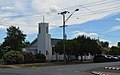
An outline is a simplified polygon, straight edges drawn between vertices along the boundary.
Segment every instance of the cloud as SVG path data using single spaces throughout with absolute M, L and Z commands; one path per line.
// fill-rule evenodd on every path
M 7 18 L 10 20 L 2 20 L 3 23 L 7 23 L 6 22 L 10 24 L 14 24 L 14 25 L 22 27 L 23 31 L 27 32 L 29 34 L 33 33 L 37 33 L 37 24 L 42 21 L 43 10 L 44 10 L 45 16 L 45 22 L 49 22 L 50 24 L 50 28 L 59 27 L 61 24 L 62 26 L 62 15 L 58 15 L 59 12 L 66 11 L 66 10 L 71 12 L 71 13 L 77 8 L 81 9 L 80 10 L 80 11 L 74 13 L 71 17 L 66 23 L 67 25 L 78 24 L 84 23 L 93 20 L 95 20 L 104 18 L 104 17 L 114 13 L 118 12 L 118 10 L 111 11 L 102 13 L 98 13 L 99 12 L 103 12 L 103 8 L 105 12 L 106 11 L 111 8 L 116 6 L 119 5 L 119 1 L 109 2 L 111 1 L 102 1 L 107 3 L 99 4 L 100 3 L 99 0 L 67 0 L 35 0 L 10 0 L 12 1 L 8 3 L 12 5 L 10 6 L 6 4 L 5 6 L 6 1 L 3 1 L 4 6 L 0 6 L 2 10 L 13 10 L 15 11 L 4 12 L 6 13 L 2 12 L 0 14 L 0 18 Z M 88 10 L 84 8 L 80 7 L 80 5 L 82 5 L 93 11 L 98 14 L 95 14 Z M 95 33 L 83 33 L 89 36 L 93 36 L 98 35 Z M 93 2 L 97 2 L 99 3 L 95 5 L 93 4 L 88 7 L 87 4 L 87 3 L 91 3 Z M 66 18 L 67 17 L 71 14 L 66 14 Z M 12 17 L 10 16 L 15 16 L 18 15 L 18 17 Z M 21 16 L 23 14 L 22 19 Z M 34 27 L 34 29 L 31 28 Z M 32 14 L 30 15 L 27 14 Z M 24 15 L 25 14 L 26 14 L 25 16 Z M 36 16 L 33 16 L 34 15 Z
M 38 24 L 36 23 L 36 21 L 34 22 L 34 20 L 33 19 L 31 23 L 30 22 L 27 22 L 26 18 L 18 18 L 18 19 L 13 19 L 12 21 L 9 21 L 8 23 L 5 23 L 10 26 L 10 25 L 13 25 L 17 27 L 20 27 L 21 30 L 22 30 L 24 33 L 29 35 L 29 34 L 34 34 L 34 33 L 37 33 L 38 30 L 38 26 L 37 26 Z M 18 24 L 18 22 L 20 23 Z M 32 23 L 33 21 L 34 23 Z M 31 20 L 31 19 L 30 19 Z M 32 24 L 31 24 L 32 23 Z
M 57 14 L 58 13 L 63 12 L 61 11 L 66 11 L 66 10 L 71 12 L 71 13 L 77 8 L 81 9 L 80 10 L 80 11 L 74 13 L 71 17 L 66 23 L 68 25 L 77 24 L 81 24 L 92 20 L 96 20 L 104 18 L 104 17 L 113 14 L 111 13 L 118 12 L 118 10 L 114 10 L 114 12 L 113 11 L 105 12 L 109 9 L 115 6 L 116 4 L 116 6 L 119 5 L 119 1 L 118 3 L 116 2 L 114 2 L 110 1 L 112 2 L 107 1 L 109 2 L 108 4 L 106 0 L 105 3 L 107 4 L 98 4 L 100 3 L 104 3 L 104 0 L 103 2 L 99 2 L 99 0 L 91 0 L 93 1 L 87 0 L 63 0 L 65 1 L 59 0 L 51 0 L 53 1 L 49 0 L 34 0 L 32 1 L 32 5 L 35 9 L 36 8 L 37 11 L 42 12 L 43 12 L 43 8 L 45 13 L 46 11 L 47 15 L 44 15 L 48 18 L 44 19 L 47 21 L 45 22 L 50 22 L 51 25 L 49 26 L 52 27 L 53 27 L 53 23 L 55 28 L 56 27 L 59 27 L 57 26 L 62 24 L 62 16 Z M 88 7 L 88 6 L 84 4 L 91 3 L 93 2 L 97 2 L 99 3 L 95 4 L 95 7 L 94 4 L 90 4 L 93 6 Z M 85 8 L 80 7 L 80 5 L 84 5 L 83 6 L 88 8 L 89 9 L 91 10 L 88 10 Z M 67 17 L 71 14 L 66 14 L 66 18 Z M 94 13 L 90 11 L 94 11 L 95 13 Z M 95 14 L 96 12 L 98 14 Z M 41 3 L 43 4 L 40 4 Z M 105 13 L 102 13 L 103 12 Z
M 8 13 L 4 12 L 6 13 L 1 13 L 0 16 L 0 18 L 4 18 L 15 15 L 10 12 Z
M 80 35 L 85 35 L 91 37 L 96 37 L 100 36 L 96 33 L 90 33 L 79 31 L 75 31 L 74 35 L 72 36 L 75 37 L 76 37 Z
M 115 31 L 117 30 L 120 30 L 120 26 L 114 26 L 108 31 L 106 32 L 110 32 Z
M 3 10 L 12 10 L 16 8 L 7 6 L 5 7 L 1 7 L 0 9 Z
M 5 29 L 9 26 L 2 25 L 0 25 L 0 29 Z
M 115 20 L 120 22 L 120 18 L 116 18 Z
M 48 10 L 47 12 L 46 10 L 46 14 L 48 14 L 48 15 L 53 13 L 57 13 L 59 10 L 60 9 L 56 6 L 55 5 L 51 6 Z

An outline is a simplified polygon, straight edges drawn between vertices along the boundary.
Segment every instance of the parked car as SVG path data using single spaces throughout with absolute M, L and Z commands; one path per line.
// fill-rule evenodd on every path
M 120 61 L 120 56 L 115 56 L 117 55 L 111 57 L 115 59 L 115 61 Z
M 95 55 L 93 59 L 93 62 L 109 62 L 114 61 L 112 59 L 107 57 L 106 55 Z
M 105 57 L 109 59 L 113 62 L 117 61 L 116 60 L 116 58 L 110 55 L 105 55 Z

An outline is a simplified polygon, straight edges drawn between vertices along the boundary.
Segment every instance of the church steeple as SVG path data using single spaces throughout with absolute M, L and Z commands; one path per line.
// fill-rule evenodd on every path
M 50 35 L 48 30 L 49 28 L 49 23 L 45 23 L 44 20 L 44 15 L 43 17 L 43 21 L 37 25 L 39 25 L 39 31 L 38 36 L 37 45 L 38 49 L 37 47 L 38 52 L 40 52 L 45 55 L 50 56 L 48 55 L 52 55 L 52 51 L 51 42 L 51 35 Z

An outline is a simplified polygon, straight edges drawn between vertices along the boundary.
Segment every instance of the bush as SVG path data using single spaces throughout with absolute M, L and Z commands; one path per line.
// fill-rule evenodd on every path
M 4 53 L 1 49 L 0 52 L 0 59 L 2 59 L 2 58 L 4 54 Z
M 3 64 L 3 59 L 0 59 L 0 65 Z
M 34 63 L 35 61 L 35 56 L 31 53 L 25 52 L 23 53 L 24 59 L 24 63 Z
M 11 50 L 11 51 L 4 54 L 4 63 L 7 64 L 20 64 L 24 62 L 24 57 L 19 51 L 15 51 Z
M 39 53 L 35 55 L 36 59 L 36 62 L 39 63 L 44 63 L 46 60 L 46 56 L 43 54 Z

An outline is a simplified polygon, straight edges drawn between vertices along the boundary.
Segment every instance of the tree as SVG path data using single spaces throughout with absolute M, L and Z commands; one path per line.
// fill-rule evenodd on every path
M 62 40 L 58 42 L 57 43 L 55 46 L 55 52 L 61 54 L 63 54 L 63 40 Z
M 9 51 L 10 50 L 22 51 L 22 47 L 23 48 L 26 35 L 22 33 L 22 31 L 18 28 L 20 27 L 16 28 L 15 26 L 9 26 L 11 27 L 7 28 L 7 37 L 5 37 L 5 40 L 2 45 L 4 48 L 7 48 L 6 51 L 9 47 Z
M 38 53 L 36 55 L 35 53 L 36 62 L 39 63 L 44 63 L 46 60 L 46 56 L 44 54 Z
M 101 54 L 102 52 L 101 46 L 96 42 L 99 40 L 92 39 L 89 37 L 87 37 L 83 35 L 82 36 L 78 36 L 78 37 L 71 40 L 66 40 L 65 45 L 66 46 L 65 49 L 65 56 L 66 54 L 69 60 L 69 55 L 75 55 L 78 59 L 78 56 L 81 56 L 81 63 L 83 60 L 83 55 L 88 55 L 90 53 L 93 55 L 97 54 Z M 63 41 L 58 42 L 55 46 L 55 52 L 61 54 L 63 54 Z
M 112 55 L 120 55 L 120 47 L 114 46 L 113 45 L 110 49 L 109 54 Z
M 85 35 L 79 36 L 73 40 L 76 40 L 78 45 L 78 55 L 82 56 L 81 57 L 81 63 L 83 60 L 83 55 L 88 55 L 90 53 L 93 55 L 97 54 L 101 54 L 102 52 L 101 48 L 97 42 L 97 40 L 93 39 L 89 38 L 91 37 L 87 37 Z
M 67 61 L 72 60 L 69 58 L 72 58 L 70 57 L 74 55 L 75 56 L 77 52 L 77 42 L 72 40 L 66 40 L 65 47 L 66 45 L 65 50 L 66 60 L 69 60 Z
M 67 62 L 69 60 L 71 55 L 75 55 L 77 52 L 76 53 L 77 48 L 76 45 L 77 47 L 77 42 L 72 40 L 66 40 L 65 42 L 65 55 Z M 64 40 L 60 41 L 55 45 L 55 52 L 61 54 L 63 54 L 64 53 L 63 50 L 63 41 Z
M 96 42 L 99 41 L 94 39 L 90 41 L 92 42 L 89 44 L 89 48 L 91 48 L 89 50 L 91 54 L 91 55 L 102 54 L 102 49 L 101 45 L 100 45 Z
M 28 41 L 24 41 L 23 46 L 24 48 L 30 45 L 30 42 Z
M 1 60 L 4 54 L 4 52 L 3 52 L 1 44 L 0 45 L 0 58 Z
M 87 43 L 86 45 L 86 39 L 85 41 L 86 37 L 87 36 L 81 35 L 83 36 L 79 36 L 76 38 L 74 39 L 77 41 L 78 47 L 77 45 L 78 49 L 78 55 L 82 56 L 81 57 L 81 62 L 83 62 L 83 56 L 86 52 L 87 48 L 86 50 Z
M 108 44 L 110 43 L 101 41 L 102 48 L 103 47 L 108 47 L 110 45 Z
M 22 53 L 24 57 L 24 63 L 34 63 L 35 61 L 35 56 L 31 53 L 33 52 L 27 53 L 29 52 L 24 52 Z
M 24 62 L 24 56 L 20 53 L 22 52 L 16 51 L 12 51 L 12 50 L 8 52 L 6 54 L 5 52 L 3 59 L 4 57 L 4 63 L 7 64 L 20 64 Z
M 120 48 L 120 43 L 119 41 L 117 46 L 119 46 Z

